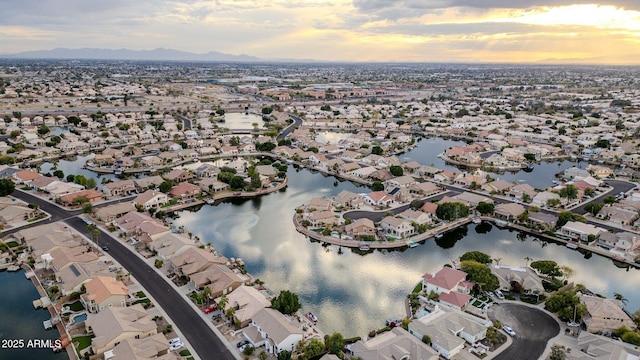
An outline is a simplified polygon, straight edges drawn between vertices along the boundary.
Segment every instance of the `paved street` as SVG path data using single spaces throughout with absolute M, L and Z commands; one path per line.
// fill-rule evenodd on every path
M 110 249 L 109 254 L 125 268 L 144 288 L 156 301 L 158 306 L 163 309 L 181 331 L 201 359 L 211 359 L 232 360 L 236 359 L 230 352 L 225 345 L 198 314 L 194 312 L 184 296 L 179 293 L 169 284 L 167 279 L 160 276 L 141 259 L 133 254 L 120 242 L 101 232 L 98 238 L 99 246 L 107 245 Z M 67 211 L 34 196 L 17 190 L 13 195 L 25 201 L 38 204 L 40 208 L 51 214 L 54 222 L 66 218 L 65 222 L 88 238 L 92 238 L 87 231 L 87 225 L 81 218 L 77 217 L 80 211 Z
M 556 320 L 544 311 L 535 307 L 514 303 L 507 303 L 494 304 L 489 310 L 488 314 L 491 320 L 500 320 L 503 325 L 509 326 L 516 332 L 516 336 L 514 336 L 512 345 L 493 359 L 499 360 L 538 360 L 545 350 L 548 341 L 559 334 L 560 330 L 560 326 Z

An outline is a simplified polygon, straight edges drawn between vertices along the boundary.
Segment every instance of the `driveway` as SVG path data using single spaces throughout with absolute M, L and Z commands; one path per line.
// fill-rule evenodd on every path
M 494 358 L 498 360 L 510 360 L 514 359 L 523 360 L 538 360 L 544 352 L 548 342 L 552 338 L 558 335 L 560 331 L 560 327 L 557 321 L 551 316 L 542 310 L 537 308 L 515 303 L 502 303 L 495 304 L 489 309 L 488 314 L 491 320 L 500 320 L 503 324 L 511 327 L 516 333 L 511 346 Z

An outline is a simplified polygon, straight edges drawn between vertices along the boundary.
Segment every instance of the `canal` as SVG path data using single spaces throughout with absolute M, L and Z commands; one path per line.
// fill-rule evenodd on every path
M 404 298 L 426 271 L 434 272 L 467 251 L 478 250 L 500 259 L 500 265 L 524 266 L 526 256 L 534 260 L 549 259 L 572 268 L 576 274 L 569 280 L 584 284 L 593 291 L 611 297 L 615 291 L 622 294 L 629 300 L 627 309 L 632 312 L 640 308 L 640 293 L 633 291 L 640 282 L 640 271 L 618 268 L 608 259 L 594 255 L 590 256 L 518 232 L 498 229 L 487 224 L 469 225 L 448 233 L 440 240 L 429 239 L 415 248 L 395 251 L 377 251 L 366 254 L 313 242 L 296 232 L 292 224 L 292 217 L 296 208 L 314 197 L 333 196 L 344 190 L 368 193 L 368 189 L 303 169 L 288 169 L 289 183 L 287 189 L 255 199 L 226 201 L 214 206 L 206 205 L 198 209 L 180 212 L 176 224 L 181 225 L 206 242 L 210 242 L 227 257 L 243 258 L 248 271 L 255 277 L 261 279 L 275 292 L 287 289 L 300 295 L 304 311 L 312 311 L 319 319 L 319 327 L 327 333 L 340 332 L 346 336 L 364 336 L 371 330 L 384 326 L 384 319 L 405 316 Z M 404 156 L 416 156 L 415 150 Z M 514 175 L 525 177 L 527 172 Z

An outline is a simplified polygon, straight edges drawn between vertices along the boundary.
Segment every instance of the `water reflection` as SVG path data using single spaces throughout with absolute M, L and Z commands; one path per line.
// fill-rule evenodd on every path
M 365 335 L 372 329 L 382 327 L 386 318 L 404 316 L 404 298 L 426 271 L 433 272 L 469 250 L 483 251 L 495 258 L 500 258 L 503 265 L 522 266 L 526 264 L 525 258 L 554 260 L 575 270 L 575 275 L 569 280 L 585 284 L 594 291 L 611 297 L 615 291 L 624 294 L 629 300 L 628 310 L 634 311 L 640 307 L 640 294 L 628 289 L 635 289 L 640 283 L 640 271 L 619 269 L 608 259 L 596 256 L 588 260 L 580 253 L 558 244 L 550 243 L 514 231 L 502 230 L 485 223 L 477 225 L 473 224 L 449 232 L 436 241 L 432 238 L 415 248 L 396 251 L 373 251 L 365 254 L 356 249 L 341 249 L 336 246 L 324 247 L 296 232 L 291 221 L 295 208 L 315 197 L 332 196 L 343 190 L 362 192 L 366 190 L 347 182 L 340 182 L 337 187 L 333 187 L 334 178 L 319 176 L 307 170 L 289 171 L 289 184 L 286 190 L 264 196 L 259 200 L 236 200 L 223 202 L 216 206 L 206 205 L 196 212 L 183 211 L 175 222 L 213 245 L 228 257 L 243 257 L 247 269 L 253 276 L 262 279 L 273 291 L 288 289 L 299 294 L 305 311 L 313 311 L 319 318 L 319 326 L 327 333 L 338 331 L 346 336 Z M 475 231 L 468 231 L 469 226 L 474 226 Z
M 254 129 L 254 125 L 255 123 L 257 128 L 262 129 L 264 125 L 264 121 L 263 121 L 261 116 L 249 113 L 227 113 L 223 116 L 225 117 L 225 122 L 218 125 L 221 127 L 226 128 L 233 130 L 250 130 Z

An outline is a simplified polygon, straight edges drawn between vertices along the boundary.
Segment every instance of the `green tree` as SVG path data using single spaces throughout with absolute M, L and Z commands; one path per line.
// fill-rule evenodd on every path
M 460 261 L 472 260 L 482 264 L 489 264 L 493 261 L 489 255 L 479 251 L 468 251 L 470 252 L 466 252 L 460 257 Z
M 422 340 L 423 343 L 427 345 L 431 346 L 432 342 L 431 338 L 427 335 L 423 335 L 421 340 Z
M 313 338 L 303 349 L 303 355 L 304 359 L 310 359 L 318 356 L 325 352 L 325 346 L 323 342 L 316 338 Z
M 89 214 L 93 212 L 93 207 L 91 203 L 84 203 L 82 207 L 82 212 L 86 214 Z
M 40 125 L 42 126 L 38 127 L 37 131 L 39 135 L 44 135 L 50 132 L 50 129 L 45 125 Z
M 572 199 L 576 199 L 578 195 L 578 189 L 575 185 L 569 184 L 560 190 L 560 196 L 565 198 Z
M 88 189 L 95 189 L 97 185 L 95 178 L 91 177 L 88 178 L 87 177 L 84 186 Z
M 402 176 L 403 176 L 404 173 L 402 167 L 397 165 L 392 165 L 389 170 L 391 174 L 397 177 Z
M 476 207 L 476 210 L 480 213 L 484 215 L 487 214 L 492 214 L 494 210 L 495 207 L 494 204 L 481 201 L 481 203 L 480 201 Z
M 0 196 L 6 196 L 12 194 L 15 190 L 15 183 L 12 181 L 8 179 L 0 179 Z
M 232 146 L 236 146 L 240 145 L 240 138 L 237 136 L 232 136 L 229 140 L 229 144 Z
M 382 182 L 378 181 L 374 181 L 371 187 L 372 191 L 380 191 L 384 190 L 384 186 Z
M 277 360 L 291 360 L 292 356 L 290 352 L 286 350 L 284 350 L 277 354 Z
M 566 320 L 573 320 L 575 314 L 576 322 L 586 314 L 586 307 L 580 303 L 580 299 L 574 288 L 570 290 L 560 291 L 548 298 L 545 303 L 545 307 L 549 312 L 557 313 L 560 318 Z
M 262 182 L 258 173 L 253 173 L 255 174 L 251 175 L 251 187 L 257 189 L 261 187 L 262 187 Z
M 173 185 L 172 181 L 166 180 L 159 185 L 159 190 L 163 193 L 167 193 L 172 189 Z
M 238 176 L 234 176 L 230 179 L 229 184 L 232 190 L 239 190 L 244 189 L 245 185 L 246 185 L 244 180 L 242 177 Z
M 261 111 L 263 115 L 264 114 L 267 115 L 272 113 L 273 112 L 273 108 L 271 107 L 263 107 Z
M 288 290 L 282 290 L 277 297 L 273 298 L 271 302 L 272 308 L 277 310 L 286 315 L 292 315 L 302 307 L 299 301 L 298 295 Z
M 550 276 L 554 277 L 563 276 L 562 272 L 560 268 L 556 262 L 551 260 L 539 260 L 531 262 L 530 267 L 537 270 L 541 273 Z
M 375 155 L 382 155 L 383 153 L 383 149 L 379 146 L 375 146 L 371 148 L 371 153 Z
M 64 173 L 63 171 L 58 169 L 53 172 L 53 176 L 54 176 L 60 179 L 64 179 Z
M 439 204 L 436 210 L 436 216 L 440 219 L 448 221 L 456 220 L 456 219 L 468 216 L 470 211 L 469 207 L 460 202 L 448 202 L 450 203 Z
M 616 202 L 616 200 L 615 196 L 610 195 L 603 198 L 603 202 L 606 204 L 612 204 Z
M 486 265 L 472 260 L 461 261 L 461 270 L 467 273 L 469 279 L 479 285 L 483 290 L 494 291 L 499 288 L 499 280 L 491 271 Z
M 536 155 L 532 153 L 525 153 L 524 156 L 525 159 L 531 161 L 535 161 L 536 159 Z
M 425 203 L 425 201 L 420 199 L 416 199 L 416 200 L 411 201 L 410 205 L 411 209 L 417 210 L 423 207 Z
M 585 210 L 595 216 L 595 215 L 599 213 L 599 212 L 604 206 L 603 204 L 595 202 L 591 202 L 587 204 L 586 204 L 584 208 Z
M 325 337 L 325 346 L 328 351 L 333 354 L 339 354 L 343 351 L 345 343 L 343 335 L 339 333 L 334 333 Z

